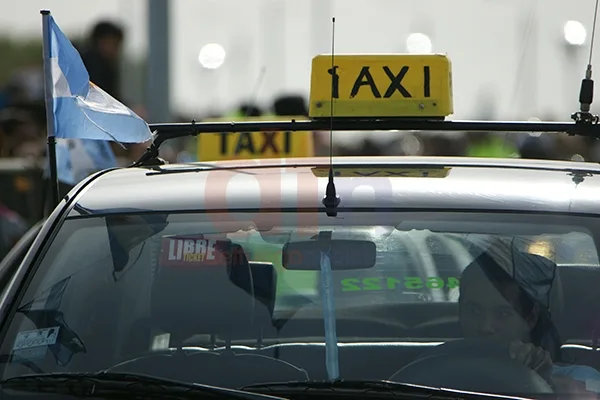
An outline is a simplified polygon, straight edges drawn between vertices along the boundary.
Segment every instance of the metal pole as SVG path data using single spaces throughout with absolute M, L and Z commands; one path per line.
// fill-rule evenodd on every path
M 171 121 L 170 105 L 169 46 L 170 39 L 169 30 L 169 0 L 147 0 L 149 21 L 148 19 L 148 54 L 146 96 L 147 102 L 148 122 L 167 122 Z
M 50 60 L 50 29 L 49 25 L 50 11 L 46 10 L 41 10 L 42 20 L 43 38 L 42 42 L 43 48 L 43 62 L 46 112 L 48 144 L 48 159 L 50 172 L 49 177 L 50 181 L 51 199 L 52 203 L 50 209 L 52 209 L 58 205 L 59 201 L 59 190 L 56 155 L 56 142 L 54 128 L 53 99 L 53 84 Z

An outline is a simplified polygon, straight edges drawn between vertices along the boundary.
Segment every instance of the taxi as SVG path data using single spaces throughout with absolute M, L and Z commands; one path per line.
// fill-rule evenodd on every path
M 592 163 L 516 159 L 425 157 L 310 157 L 311 131 L 549 131 L 598 137 L 600 127 L 584 118 L 575 123 L 493 123 L 445 120 L 453 113 L 451 60 L 443 54 L 397 55 L 321 55 L 313 58 L 309 118 L 154 125 L 157 134 L 146 154 L 132 167 L 100 171 L 81 182 L 64 197 L 36 234 L 22 240 L 5 266 L 7 281 L 0 299 L 2 375 L 0 381 L 2 395 L 111 398 L 115 396 L 307 399 L 328 396 L 354 398 L 486 398 L 597 397 L 600 392 L 599 319 L 600 165 Z M 159 158 L 159 146 L 166 140 L 198 134 L 198 162 L 169 165 Z

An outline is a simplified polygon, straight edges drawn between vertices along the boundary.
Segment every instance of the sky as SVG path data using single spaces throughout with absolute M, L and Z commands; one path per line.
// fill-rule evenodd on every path
M 407 36 L 419 31 L 430 38 L 433 52 L 446 53 L 452 61 L 455 113 L 452 118 L 478 118 L 484 104 L 495 104 L 498 118 L 521 119 L 550 116 L 564 121 L 577 109 L 579 85 L 585 71 L 594 7 L 594 0 L 373 0 L 170 0 L 170 100 L 174 109 L 196 115 L 212 110 L 224 111 L 245 100 L 255 100 L 267 106 L 278 93 L 298 93 L 309 96 L 311 59 L 317 54 L 331 52 L 331 17 L 336 17 L 335 53 L 394 53 L 407 51 Z M 82 35 L 99 18 L 117 19 L 127 27 L 127 53 L 140 58 L 147 51 L 147 0 L 104 0 L 100 1 L 46 0 L 0 0 L 0 34 L 21 37 L 40 35 L 41 24 L 40 9 L 49 9 L 66 35 Z M 225 49 L 225 59 L 221 68 L 214 70 L 204 69 L 199 62 L 200 49 L 208 43 L 218 43 Z M 586 44 L 577 48 L 567 46 L 564 37 L 564 25 L 568 20 L 580 21 L 587 30 Z M 600 48 L 592 59 L 600 63 Z

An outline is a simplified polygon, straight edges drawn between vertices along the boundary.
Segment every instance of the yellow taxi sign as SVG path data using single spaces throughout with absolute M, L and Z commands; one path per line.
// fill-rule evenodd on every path
M 255 132 L 234 132 L 208 133 L 199 135 L 197 143 L 197 155 L 199 161 L 213 161 L 247 159 L 277 158 L 310 157 L 314 156 L 314 140 L 312 131 L 259 131 Z M 263 121 L 268 120 L 273 121 L 295 119 L 299 121 L 306 120 L 306 117 L 280 117 L 267 116 L 263 117 L 256 117 L 234 118 L 235 122 Z M 231 122 L 231 119 L 214 119 L 205 122 Z
M 443 178 L 447 176 L 450 170 L 448 167 L 432 168 L 415 168 L 405 167 L 399 168 L 394 166 L 386 167 L 376 167 L 368 168 L 356 167 L 334 166 L 334 176 L 339 177 L 418 177 L 439 178 Z M 312 170 L 314 177 L 328 177 L 329 169 L 328 167 L 314 167 Z
M 312 62 L 309 114 L 311 118 L 330 117 L 421 117 L 442 118 L 453 114 L 452 78 L 451 63 L 448 57 L 442 54 L 398 54 L 394 55 L 335 55 L 333 69 L 331 55 L 317 55 Z M 333 116 L 331 112 L 331 102 L 334 98 Z

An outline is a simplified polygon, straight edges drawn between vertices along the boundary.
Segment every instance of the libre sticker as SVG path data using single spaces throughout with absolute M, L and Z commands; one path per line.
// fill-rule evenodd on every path
M 223 240 L 206 239 L 200 236 L 178 236 L 164 237 L 162 243 L 160 259 L 161 266 L 174 267 L 203 266 L 208 266 L 212 265 L 219 266 L 225 264 L 224 254 L 231 245 L 231 241 Z

